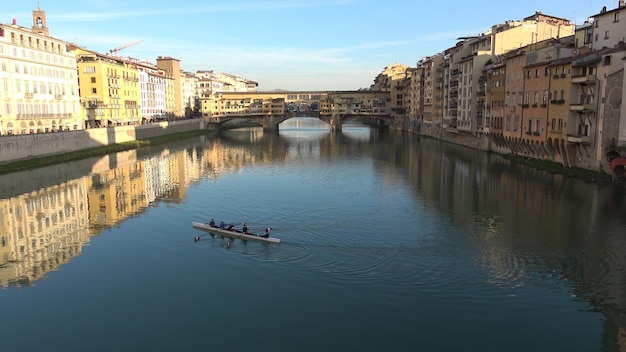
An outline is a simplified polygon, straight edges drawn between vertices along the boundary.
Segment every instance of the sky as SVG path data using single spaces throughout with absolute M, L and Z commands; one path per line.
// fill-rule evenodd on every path
M 439 53 L 455 45 L 458 38 L 482 33 L 494 25 L 510 20 L 520 20 L 539 11 L 549 15 L 568 19 L 576 24 L 582 24 L 589 17 L 600 12 L 604 5 L 610 10 L 616 8 L 618 1 L 525 0 L 521 1 L 453 0 L 442 1 L 394 0 L 186 0 L 173 1 L 152 0 L 0 0 L 0 23 L 10 24 L 14 17 L 18 24 L 30 28 L 32 24 L 32 11 L 38 6 L 46 12 L 47 24 L 51 36 L 102 53 L 107 53 L 114 48 L 142 41 L 119 51 L 120 56 L 156 63 L 157 56 L 169 56 L 180 60 L 184 71 L 213 70 L 217 73 L 227 73 L 257 82 L 259 92 L 280 89 L 295 91 L 316 90 L 354 90 L 370 87 L 376 77 L 387 66 L 398 63 L 414 67 L 421 58 Z

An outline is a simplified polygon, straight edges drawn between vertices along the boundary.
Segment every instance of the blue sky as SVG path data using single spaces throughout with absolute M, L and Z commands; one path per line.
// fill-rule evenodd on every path
M 600 2 L 596 1 L 534 0 L 517 1 L 457 0 L 423 2 L 416 0 L 184 0 L 177 1 L 148 0 L 62 0 L 18 1 L 2 0 L 0 22 L 9 24 L 14 17 L 19 24 L 28 27 L 32 25 L 31 12 L 39 5 L 46 13 L 51 36 L 103 53 L 120 46 L 142 40 L 143 42 L 120 51 L 120 55 L 155 63 L 156 56 L 171 56 L 180 60 L 182 68 L 187 71 L 208 70 L 233 74 L 258 82 L 260 90 L 282 89 L 293 90 L 353 90 L 369 87 L 384 67 L 396 62 L 412 66 L 422 57 L 435 54 L 455 45 L 457 37 L 480 34 L 495 24 L 511 20 L 519 20 L 540 11 L 546 14 L 569 19 L 581 25 L 588 16 L 599 13 L 603 5 L 612 10 L 617 6 L 617 1 Z

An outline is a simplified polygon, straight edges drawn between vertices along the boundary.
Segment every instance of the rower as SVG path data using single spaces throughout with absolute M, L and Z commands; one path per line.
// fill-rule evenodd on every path
M 221 220 L 219 227 L 220 229 L 224 229 L 225 227 L 225 223 L 222 221 Z
M 209 226 L 214 227 L 215 227 L 215 222 L 213 218 L 212 218 L 209 223 Z
M 243 224 L 242 233 L 244 234 L 248 234 L 248 228 L 246 224 L 244 222 Z
M 232 231 L 234 231 L 234 225 L 232 222 L 230 225 L 229 223 L 227 230 Z
M 271 228 L 266 228 L 265 231 L 264 235 L 263 235 L 260 237 L 269 238 L 269 230 L 270 232 Z

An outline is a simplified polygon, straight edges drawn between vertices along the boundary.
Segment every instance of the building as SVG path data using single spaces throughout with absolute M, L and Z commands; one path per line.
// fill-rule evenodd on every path
M 30 134 L 82 129 L 82 122 L 76 68 L 76 57 L 67 47 L 64 41 L 50 36 L 46 21 L 46 14 L 38 7 L 32 13 L 32 27 L 28 28 L 18 25 L 15 19 L 9 24 L 0 24 L 0 78 L 2 86 L 0 90 L 0 135 L 15 134 Z
M 129 59 L 97 52 L 74 46 L 73 50 L 77 58 L 77 65 L 81 99 L 87 127 L 103 127 L 123 125 L 134 125 L 142 123 L 140 104 L 141 97 L 139 79 L 139 72 L 137 63 Z
M 195 93 L 196 91 L 197 78 L 193 73 L 187 72 L 181 72 L 181 92 L 184 116 L 188 118 L 199 115 L 200 113 L 199 100 Z
M 552 38 L 558 38 L 574 35 L 575 27 L 569 20 L 537 12 L 519 21 L 510 21 L 492 26 L 490 30 L 479 35 L 459 38 L 460 41 L 446 52 L 446 71 L 444 79 L 443 100 L 443 125 L 451 132 L 467 132 L 474 135 L 483 132 L 484 124 L 484 97 L 480 97 L 480 103 L 477 94 L 480 90 L 480 85 L 484 85 L 486 77 L 482 77 L 486 66 L 497 56 L 517 50 L 528 45 Z M 517 101 L 521 100 L 516 96 Z
M 593 20 L 591 45 L 591 49 L 598 50 L 605 48 L 612 48 L 620 42 L 624 42 L 626 38 L 626 18 L 619 18 L 626 16 L 626 6 L 624 0 L 619 0 L 618 7 L 612 10 L 607 10 L 605 5 L 598 14 L 592 16 Z
M 139 76 L 140 90 L 140 106 L 142 119 L 142 123 L 153 122 L 158 120 L 167 118 L 166 95 L 168 85 L 173 85 L 171 77 L 165 75 L 164 71 L 160 69 L 155 65 L 146 62 L 142 62 L 137 64 Z
M 162 70 L 166 76 L 171 77 L 172 81 L 171 85 L 166 86 L 165 98 L 166 106 L 166 113 L 170 115 L 173 118 L 182 118 L 184 115 L 183 107 L 182 84 L 182 72 L 180 66 L 180 60 L 171 57 L 159 56 L 157 59 L 157 67 Z

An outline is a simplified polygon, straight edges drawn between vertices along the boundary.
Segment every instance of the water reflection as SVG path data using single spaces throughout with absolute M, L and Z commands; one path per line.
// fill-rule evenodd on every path
M 443 233 L 445 240 L 480 253 L 473 258 L 474 264 L 485 273 L 487 283 L 515 294 L 514 288 L 532 286 L 563 291 L 563 295 L 588 302 L 592 308 L 605 316 L 604 350 L 626 350 L 626 262 L 625 258 L 626 198 L 624 191 L 618 188 L 591 184 L 509 163 L 499 156 L 409 135 L 351 127 L 338 134 L 322 128 L 305 132 L 287 127 L 279 133 L 264 133 L 259 129 L 226 131 L 214 138 L 200 137 L 162 147 L 128 152 L 3 176 L 0 185 L 0 282 L 1 287 L 29 285 L 81 254 L 83 245 L 103 230 L 146 211 L 155 203 L 181 203 L 187 196 L 187 190 L 201 179 L 217 179 L 251 165 L 290 166 L 313 158 L 322 162 L 347 154 L 372 158 L 383 187 L 399 183 L 405 175 L 415 190 L 416 199 L 423 207 L 445 215 L 455 226 L 466 229 L 461 237 Z M 290 257 L 275 248 L 247 249 L 244 254 L 291 261 L 308 260 L 310 247 L 300 246 L 300 253 Z M 364 276 L 387 271 L 378 269 L 387 263 L 379 258 L 394 256 L 382 246 L 371 250 L 371 265 L 358 274 Z M 320 259 L 319 265 L 330 271 L 349 265 L 352 257 L 330 255 Z M 396 275 L 409 275 L 407 270 Z M 340 252 L 340 245 L 332 250 Z

